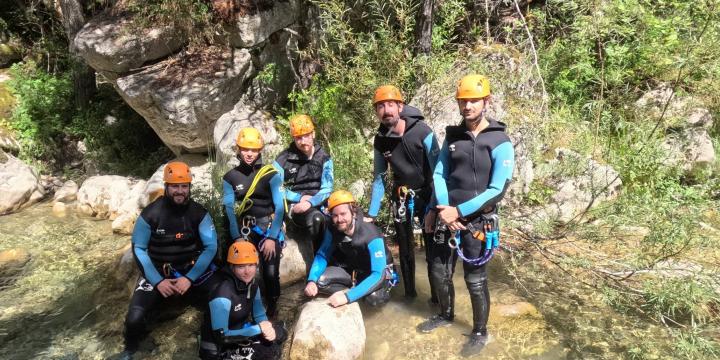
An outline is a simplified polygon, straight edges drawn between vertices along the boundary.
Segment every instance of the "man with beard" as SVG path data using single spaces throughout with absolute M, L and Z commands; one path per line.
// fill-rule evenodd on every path
M 374 181 L 367 222 L 377 216 L 385 189 L 384 178 L 389 164 L 393 175 L 390 199 L 397 244 L 399 248 L 400 263 L 406 298 L 413 298 L 417 296 L 415 285 L 414 233 L 412 223 L 416 215 L 422 221 L 432 194 L 432 172 L 435 166 L 439 149 L 435 135 L 428 125 L 423 121 L 423 117 L 419 110 L 403 103 L 403 98 L 399 90 L 390 84 L 378 87 L 373 100 L 376 116 L 382 122 L 374 139 Z M 427 259 L 428 242 L 432 240 L 432 234 L 423 233 Z M 431 284 L 431 303 L 437 302 L 434 290 Z M 430 270 L 428 262 L 428 275 Z
M 447 126 L 446 135 L 434 173 L 434 184 L 437 201 L 437 213 L 443 228 L 436 229 L 438 241 L 431 244 L 431 280 L 437 292 L 441 312 L 417 326 L 420 332 L 430 332 L 437 328 L 450 325 L 454 318 L 454 287 L 452 279 L 457 257 L 455 246 L 462 252 L 464 277 L 470 296 L 473 314 L 473 328 L 468 341 L 462 348 L 462 356 L 470 356 L 479 353 L 488 341 L 487 325 L 490 301 L 485 263 L 472 261 L 479 259 L 491 238 L 497 239 L 497 204 L 503 197 L 512 176 L 514 157 L 513 145 L 505 132 L 506 125 L 485 116 L 491 93 L 489 80 L 483 75 L 469 75 L 462 78 L 457 87 L 456 97 L 463 121 L 459 126 Z M 428 213 L 428 227 L 435 222 L 435 210 Z
M 201 304 L 206 303 L 208 295 L 216 283 L 215 266 L 212 262 L 217 252 L 217 238 L 212 219 L 205 208 L 190 198 L 192 177 L 188 165 L 181 162 L 170 162 L 165 166 L 163 179 L 165 183 L 164 195 L 147 206 L 141 213 L 136 222 L 132 236 L 132 251 L 140 270 L 141 274 L 131 300 L 125 322 L 125 350 L 121 358 L 131 358 L 132 354 L 137 351 L 139 343 L 145 334 L 146 319 L 148 312 L 167 302 L 169 298 L 179 298 L 182 302 Z
M 279 154 L 276 159 L 277 166 L 283 179 L 285 190 L 285 199 L 291 204 L 287 216 L 288 231 L 297 237 L 301 237 L 311 242 L 313 251 L 317 251 L 320 245 L 325 224 L 325 216 L 319 209 L 332 192 L 333 184 L 333 162 L 329 155 L 320 145 L 315 142 L 315 130 L 311 118 L 307 115 L 295 115 L 289 120 L 290 130 L 293 141 L 288 148 Z
M 384 242 L 382 232 L 373 224 L 364 222 L 362 212 L 356 205 L 352 194 L 344 190 L 337 190 L 328 198 L 328 208 L 331 214 L 332 225 L 325 231 L 323 242 L 315 257 L 308 278 L 308 282 L 304 291 L 307 296 L 313 297 L 320 293 L 330 296 L 328 301 L 331 306 L 338 307 L 364 298 L 366 303 L 372 306 L 383 305 L 389 301 L 391 288 L 396 284 L 396 278 L 392 257 Z

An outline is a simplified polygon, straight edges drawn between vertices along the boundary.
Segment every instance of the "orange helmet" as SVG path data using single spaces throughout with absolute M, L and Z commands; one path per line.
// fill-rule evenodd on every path
M 328 199 L 328 210 L 331 211 L 335 207 L 342 204 L 351 204 L 356 202 L 353 196 L 349 191 L 343 190 L 338 190 L 333 192 Z
M 259 260 L 258 252 L 255 247 L 251 242 L 245 241 L 240 241 L 232 244 L 228 251 L 227 259 L 227 263 L 236 265 L 251 264 L 257 264 Z
M 192 183 L 192 177 L 190 169 L 188 165 L 182 162 L 175 161 L 169 163 L 165 165 L 163 179 L 166 184 Z
M 290 133 L 293 137 L 298 136 L 302 136 L 311 132 L 315 131 L 315 127 L 310 116 L 304 115 L 296 115 L 290 118 Z
M 253 128 L 242 128 L 238 134 L 236 141 L 237 146 L 241 148 L 250 149 L 255 149 L 259 150 L 263 148 L 263 140 L 260 133 L 257 129 Z
M 464 77 L 459 81 L 456 93 L 456 99 L 481 99 L 491 95 L 489 79 L 482 75 L 472 74 Z
M 399 89 L 392 85 L 384 85 L 377 88 L 373 100 L 373 105 L 383 101 L 393 100 L 395 101 L 404 102 L 402 95 Z

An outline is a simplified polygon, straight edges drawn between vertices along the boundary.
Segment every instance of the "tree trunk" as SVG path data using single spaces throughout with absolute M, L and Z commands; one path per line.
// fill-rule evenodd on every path
M 97 92 L 95 73 L 94 69 L 87 65 L 82 58 L 79 57 L 76 50 L 73 45 L 74 38 L 86 22 L 83 12 L 83 6 L 79 0 L 59 0 L 61 12 L 61 18 L 68 40 L 70 53 L 74 64 L 72 70 L 75 104 L 79 109 L 85 109 L 88 105 L 91 99 Z
M 432 34 L 433 18 L 435 2 L 434 0 L 423 0 L 422 6 L 419 10 L 417 14 L 415 28 L 415 44 L 414 53 L 416 56 L 421 54 L 428 55 L 431 53 L 432 45 Z

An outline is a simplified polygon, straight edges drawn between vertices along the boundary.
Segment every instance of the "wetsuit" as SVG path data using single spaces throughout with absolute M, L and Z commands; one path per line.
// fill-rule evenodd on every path
M 414 277 L 415 273 L 413 219 L 416 215 L 423 222 L 426 209 L 432 194 L 432 172 L 436 163 L 439 149 L 436 137 L 425 121 L 419 110 L 406 104 L 399 116 L 406 121 L 404 134 L 400 137 L 381 124 L 374 139 L 374 178 L 372 194 L 368 215 L 375 218 L 378 214 L 385 189 L 384 178 L 389 162 L 393 176 L 393 184 L 390 199 L 393 205 L 393 213 L 396 241 L 399 247 L 400 263 L 406 296 L 416 297 Z M 405 200 L 406 213 L 403 217 L 398 214 L 398 210 L 401 206 L 398 191 L 399 186 L 405 186 L 415 192 L 413 211 L 409 209 L 410 196 Z M 429 259 L 428 243 L 432 238 L 432 234 L 422 234 L 426 251 L 426 259 Z M 431 298 L 435 300 L 434 290 L 431 285 Z M 428 275 L 431 268 L 428 261 Z
M 217 278 L 213 274 L 215 267 L 212 263 L 217 251 L 217 238 L 211 217 L 204 207 L 190 199 L 185 205 L 177 205 L 167 196 L 163 196 L 151 203 L 142 211 L 135 224 L 132 236 L 132 249 L 134 257 L 141 271 L 141 275 L 132 296 L 126 318 L 124 331 L 126 350 L 133 352 L 137 349 L 138 344 L 145 332 L 146 318 L 150 310 L 157 307 L 158 303 L 177 297 L 164 298 L 156 287 L 163 279 L 173 279 L 183 276 L 193 282 L 191 287 L 180 299 L 198 304 L 204 303 L 207 299 L 208 294 L 216 284 Z
M 470 223 L 477 224 L 483 220 L 483 214 L 496 212 L 496 205 L 503 197 L 512 176 L 514 157 L 513 145 L 505 132 L 505 124 L 489 119 L 489 125 L 475 137 L 464 125 L 446 127 L 446 135 L 434 173 L 435 194 L 439 205 L 448 205 L 457 207 L 461 223 L 466 224 Z M 445 242 L 431 244 L 431 279 L 437 292 L 440 306 L 440 316 L 448 321 L 454 319 L 454 289 L 452 280 L 457 256 L 455 251 L 448 246 L 447 239 L 452 235 L 448 230 L 444 236 Z M 463 262 L 464 277 L 470 296 L 473 312 L 473 332 L 485 335 L 490 303 L 485 265 L 476 266 Z M 475 239 L 469 230 L 460 232 L 462 252 L 469 258 L 476 258 L 483 253 L 484 243 Z
M 373 224 L 364 222 L 362 214 L 359 210 L 355 217 L 353 235 L 350 237 L 331 226 L 325 231 L 322 244 L 314 259 L 307 282 L 315 282 L 320 293 L 331 295 L 336 292 L 344 289 L 351 288 L 346 294 L 349 304 L 362 298 L 371 306 L 383 305 L 390 300 L 390 290 L 394 272 L 392 256 L 384 242 L 382 232 Z
M 222 278 L 219 285 L 213 290 L 205 313 L 201 332 L 200 355 L 201 359 L 232 359 L 234 355 L 243 359 L 275 359 L 280 357 L 282 349 L 280 345 L 286 337 L 286 332 L 283 326 L 278 323 L 272 324 L 276 331 L 276 339 L 272 342 L 265 340 L 261 333 L 258 323 L 268 320 L 258 287 L 254 280 L 248 285 L 232 274 L 231 268 L 227 267 L 217 274 Z
M 241 161 L 240 165 L 227 172 L 223 178 L 223 201 L 228 219 L 230 235 L 233 240 L 238 241 L 243 239 L 242 230 L 245 225 L 250 225 L 245 229 L 250 231 L 246 239 L 252 241 L 260 250 L 263 240 L 268 239 L 274 240 L 276 245 L 275 256 L 266 261 L 264 254 L 260 254 L 260 262 L 263 280 L 263 297 L 267 302 L 267 314 L 272 317 L 275 313 L 277 301 L 280 295 L 279 266 L 282 248 L 281 240 L 282 222 L 284 211 L 284 206 L 281 189 L 282 181 L 281 175 L 276 171 L 271 172 L 263 176 L 258 182 L 253 193 L 249 197 L 252 201 L 252 205 L 241 214 L 235 214 L 235 203 L 243 200 L 248 192 L 255 177 L 263 166 L 259 157 L 253 165 L 249 165 Z M 250 221 L 254 219 L 254 226 Z
M 320 145 L 315 144 L 313 154 L 310 159 L 291 142 L 289 148 L 280 153 L 276 159 L 276 166 L 280 171 L 285 187 L 285 199 L 289 202 L 295 204 L 301 201 L 303 194 L 312 196 L 309 201 L 312 207 L 303 213 L 287 213 L 288 219 L 288 230 L 295 235 L 311 241 L 314 253 L 319 248 L 325 225 L 325 217 L 320 208 L 329 196 L 333 188 L 333 161 Z

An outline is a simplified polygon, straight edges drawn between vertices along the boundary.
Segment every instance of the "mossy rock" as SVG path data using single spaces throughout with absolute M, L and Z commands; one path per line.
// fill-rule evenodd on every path
M 21 56 L 19 52 L 15 47 L 8 44 L 0 43 L 0 66 L 5 66 L 13 62 L 13 61 L 20 60 Z

